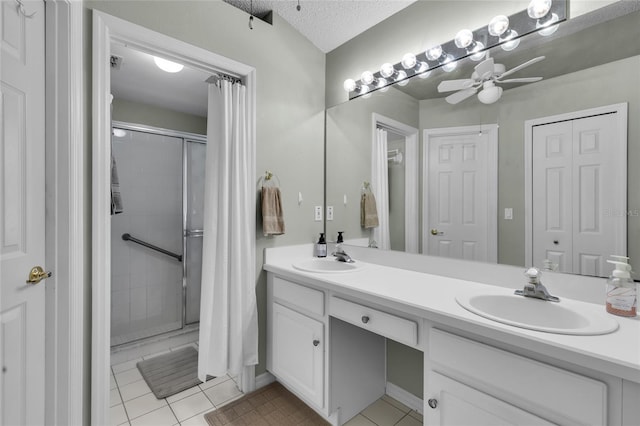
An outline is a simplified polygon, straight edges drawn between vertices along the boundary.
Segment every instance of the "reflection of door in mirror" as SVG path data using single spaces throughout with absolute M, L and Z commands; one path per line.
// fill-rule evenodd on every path
M 453 128 L 427 129 L 424 133 L 423 189 L 425 193 L 423 199 L 423 252 L 430 255 L 480 261 L 497 262 L 497 161 L 498 125 L 470 126 Z
M 576 113 L 571 117 L 547 117 L 545 122 L 532 126 L 532 233 L 533 266 L 547 267 L 563 272 L 606 277 L 612 269 L 605 262 L 609 255 L 626 255 L 626 174 L 619 170 L 626 153 L 626 132 L 618 129 L 626 129 L 626 124 L 619 123 L 625 114 L 614 106 L 600 111 L 588 111 Z

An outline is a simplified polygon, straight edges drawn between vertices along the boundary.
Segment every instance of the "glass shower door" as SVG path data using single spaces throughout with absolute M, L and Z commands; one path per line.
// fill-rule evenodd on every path
M 206 144 L 195 141 L 186 140 L 185 154 L 186 180 L 185 197 L 184 204 L 186 209 L 185 246 L 186 260 L 185 267 L 186 293 L 185 324 L 199 323 L 200 315 L 200 300 L 202 260 L 204 193 Z

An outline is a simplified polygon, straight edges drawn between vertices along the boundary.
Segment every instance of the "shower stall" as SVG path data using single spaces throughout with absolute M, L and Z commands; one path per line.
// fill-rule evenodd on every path
M 112 152 L 117 172 L 122 203 L 122 213 L 113 215 L 111 221 L 111 346 L 115 347 L 157 336 L 179 332 L 188 328 L 196 328 L 200 315 L 200 282 L 201 278 L 206 137 L 199 135 L 113 122 Z

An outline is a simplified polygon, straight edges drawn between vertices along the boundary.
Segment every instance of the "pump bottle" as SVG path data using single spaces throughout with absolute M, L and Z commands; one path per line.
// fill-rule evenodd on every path
M 621 256 L 611 256 L 614 260 L 608 260 L 606 261 L 616 266 L 606 284 L 606 310 L 611 314 L 628 317 L 635 317 L 637 313 L 637 291 L 636 284 L 631 278 L 631 265 L 628 264 L 628 258 Z
M 326 257 L 327 255 L 327 245 L 325 240 L 324 233 L 320 233 L 320 237 L 317 243 L 315 244 L 314 253 L 316 257 Z

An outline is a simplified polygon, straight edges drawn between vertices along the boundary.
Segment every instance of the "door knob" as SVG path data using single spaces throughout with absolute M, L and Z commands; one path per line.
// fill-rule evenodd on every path
M 317 340 L 313 340 L 313 345 L 317 347 L 319 345 L 320 341 L 316 339 Z
M 432 235 L 436 236 L 441 235 L 443 235 L 443 232 L 436 230 L 438 229 L 432 228 L 434 229 L 430 229 L 432 230 L 430 231 Z
M 28 279 L 25 283 L 32 284 L 36 284 L 40 282 L 40 281 L 49 277 L 53 274 L 52 273 L 44 270 L 41 266 L 36 266 L 31 269 Z
M 369 316 L 362 316 L 361 321 L 365 324 L 367 324 L 368 323 L 370 319 Z
M 433 409 L 437 408 L 438 403 L 437 399 L 431 398 L 433 399 L 429 399 L 428 402 L 429 407 Z

